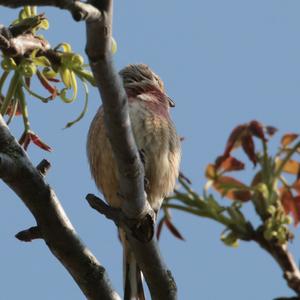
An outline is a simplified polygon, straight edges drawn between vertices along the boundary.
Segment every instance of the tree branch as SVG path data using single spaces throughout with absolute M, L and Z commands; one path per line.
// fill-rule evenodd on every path
M 101 1 L 89 1 L 102 12 L 102 20 L 91 22 L 86 22 L 87 38 L 86 52 L 88 56 L 94 77 L 102 99 L 103 105 L 105 125 L 115 158 L 117 163 L 119 174 L 120 193 L 124 200 L 121 210 L 128 219 L 135 219 L 139 222 L 143 222 L 143 219 L 151 216 L 153 220 L 153 212 L 149 204 L 145 199 L 144 184 L 144 170 L 133 135 L 130 122 L 128 108 L 128 99 L 120 78 L 113 65 L 111 50 L 112 30 L 112 20 L 113 0 L 105 0 Z M 176 299 L 177 290 L 176 285 L 170 272 L 165 265 L 159 251 L 156 240 L 153 234 L 151 240 L 145 243 L 138 240 L 129 232 L 128 240 L 147 282 L 153 300 L 156 299 Z
M 15 235 L 16 238 L 21 241 L 26 242 L 31 242 L 32 240 L 39 239 L 43 239 L 42 234 L 40 230 L 37 226 L 35 226 L 25 230 L 21 231 Z
M 106 0 L 100 1 L 103 17 L 103 22 L 86 22 L 87 26 L 87 39 L 86 52 L 89 58 L 91 67 L 103 102 L 105 124 L 119 170 L 120 178 L 120 192 L 124 200 L 123 212 L 130 218 L 139 218 L 140 215 L 144 215 L 151 210 L 145 201 L 144 186 L 144 171 L 134 139 L 129 118 L 128 107 L 128 99 L 120 78 L 113 65 L 111 50 L 112 14 L 112 1 Z
M 36 219 L 39 235 L 42 236 L 50 250 L 67 269 L 87 298 L 95 300 L 102 299 L 116 300 L 120 298 L 112 288 L 105 270 L 86 246 L 80 240 L 70 221 L 66 215 L 55 193 L 45 181 L 39 170 L 34 167 L 21 147 L 10 133 L 2 117 L 0 115 L 0 178 L 20 197 Z
M 295 291 L 298 296 L 300 296 L 300 272 L 298 267 L 293 256 L 289 251 L 286 245 L 280 245 L 274 242 L 265 239 L 262 230 L 258 229 L 255 233 L 253 240 L 256 242 L 266 251 L 274 258 L 281 268 L 283 272 L 283 276 L 287 282 L 288 286 Z
M 144 169 L 132 133 L 128 110 L 128 99 L 118 74 L 113 65 L 111 53 L 112 11 L 112 0 L 91 1 L 87 4 L 70 0 L 53 1 L 47 0 L 36 1 L 32 0 L 0 0 L 0 5 L 15 7 L 26 5 L 49 5 L 69 10 L 76 20 L 86 20 L 87 36 L 86 52 L 89 58 L 91 66 L 103 103 L 106 127 L 119 170 L 120 178 L 120 194 L 124 199 L 122 209 L 123 214 L 129 219 L 135 219 L 137 224 L 141 224 L 146 219 L 152 218 L 151 227 L 153 232 L 154 214 L 149 204 L 145 199 L 144 186 Z M 45 184 L 41 175 L 33 168 L 22 150 L 17 160 L 13 159 L 12 164 L 17 169 L 16 173 L 3 174 L 3 179 L 23 200 L 35 217 L 45 240 L 50 249 L 67 268 L 89 299 L 106 299 L 107 295 L 111 295 L 112 299 L 117 297 L 111 288 L 104 270 L 88 250 L 79 241 L 73 228 L 62 209 L 53 191 Z M 163 299 L 168 300 L 176 299 L 177 295 L 176 285 L 170 272 L 165 265 L 161 257 L 156 240 L 153 234 L 151 240 L 146 243 L 138 240 L 129 233 L 128 238 L 133 251 L 146 279 L 153 300 Z M 38 193 L 33 193 L 28 187 L 38 186 Z M 47 209 L 40 205 L 41 200 L 47 203 Z M 20 184 L 20 178 L 26 178 L 26 184 Z M 13 147 L 19 150 L 14 140 Z M 0 129 L 0 150 L 1 148 L 1 133 Z M 95 9 L 90 4 L 98 8 L 96 13 Z M 9 162 L 4 160 L 4 166 Z M 86 252 L 89 258 L 86 262 Z M 92 272 L 85 272 L 88 268 Z M 60 231 L 59 235 L 53 233 Z M 102 292 L 103 296 L 98 296 Z
M 177 290 L 175 282 L 170 271 L 165 264 L 162 258 L 159 250 L 157 241 L 152 234 L 152 239 L 148 241 L 139 230 L 136 226 L 136 221 L 128 219 L 120 209 L 113 208 L 109 206 L 100 199 L 93 195 L 89 194 L 87 198 L 89 205 L 101 214 L 105 215 L 109 219 L 113 220 L 117 226 L 121 226 L 125 230 L 131 247 L 135 254 L 135 256 L 145 277 L 153 300 L 168 299 L 177 299 Z
M 107 218 L 113 221 L 118 227 L 122 227 L 126 232 L 134 237 L 141 242 L 145 243 L 151 240 L 154 234 L 153 225 L 152 227 L 153 221 L 152 217 L 146 217 L 141 220 L 131 219 L 124 214 L 121 209 L 115 208 L 108 205 L 101 199 L 92 194 L 88 194 L 86 198 L 90 206 L 101 214 L 102 214 Z
M 34 6 L 51 6 L 56 7 L 70 11 L 75 21 L 87 20 L 89 21 L 98 20 L 102 17 L 100 11 L 90 4 L 72 0 L 0 0 L 0 5 L 12 8 L 22 7 L 27 5 Z

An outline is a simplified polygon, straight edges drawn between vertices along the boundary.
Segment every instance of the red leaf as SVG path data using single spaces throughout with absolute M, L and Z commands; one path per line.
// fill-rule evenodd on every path
M 19 143 L 26 151 L 29 145 L 31 141 L 32 142 L 43 150 L 51 152 L 52 150 L 52 148 L 46 144 L 40 139 L 38 135 L 31 131 L 25 131 L 19 140 Z
M 288 214 L 293 210 L 292 207 L 292 202 L 293 196 L 290 190 L 286 188 L 283 188 L 281 191 L 281 202 L 285 211 L 286 214 Z
M 56 83 L 61 82 L 61 80 L 57 78 L 53 78 L 47 77 L 48 81 L 55 82 Z
M 262 171 L 259 171 L 254 177 L 251 183 L 251 187 L 254 187 L 262 182 L 263 178 L 262 177 Z
M 180 171 L 179 174 L 179 178 L 183 180 L 187 183 L 191 185 L 192 183 L 190 179 L 185 175 L 184 176 L 183 172 Z
M 14 109 L 15 111 L 15 116 L 20 116 L 22 114 L 21 107 L 19 103 L 20 102 L 15 103 L 15 102 L 11 104 L 10 104 L 8 108 L 6 113 L 8 116 L 12 116 L 14 113 Z M 14 101 L 18 101 L 19 100 L 14 99 Z M 14 106 L 16 105 L 17 107 Z
M 249 125 L 249 129 L 252 134 L 253 135 L 260 139 L 264 141 L 267 141 L 265 137 L 264 130 L 264 126 L 259 122 L 255 120 L 252 120 Z
M 236 147 L 240 146 L 240 143 L 243 136 L 247 131 L 247 125 L 243 124 L 245 125 L 240 125 L 234 128 L 229 137 L 227 141 L 223 157 L 228 157 L 233 149 Z
M 218 164 L 218 170 L 222 170 L 225 172 L 236 171 L 243 170 L 245 166 L 244 163 L 235 158 L 231 156 L 229 156 Z M 217 160 L 218 162 L 218 159 Z
M 256 155 L 255 152 L 255 147 L 253 139 L 251 135 L 249 133 L 242 138 L 242 145 L 243 149 L 247 155 L 249 159 L 253 162 L 254 166 L 256 165 L 257 161 Z
M 14 98 L 16 99 L 13 99 L 11 103 L 9 105 L 6 112 L 6 115 L 11 116 L 13 115 L 15 109 L 16 109 L 15 116 L 19 116 L 21 113 L 21 108 L 19 104 L 18 99 Z M 4 100 L 4 95 L 3 97 L 0 93 L 0 105 L 2 104 Z M 14 106 L 17 105 L 17 107 Z M 16 102 L 17 100 L 17 104 Z
M 298 196 L 294 197 L 292 193 L 289 189 L 283 188 L 281 192 L 281 202 L 286 213 L 287 214 L 291 214 L 294 220 L 294 225 L 296 226 L 299 224 L 300 220 L 300 196 Z
M 282 139 L 281 140 L 281 146 L 284 148 L 288 146 L 290 144 L 295 140 L 297 139 L 299 135 L 294 133 L 291 133 L 283 135 Z
M 164 224 L 165 223 L 167 227 L 173 235 L 177 238 L 181 240 L 185 240 L 181 234 L 178 230 L 168 218 L 165 218 Z
M 266 126 L 266 130 L 267 134 L 271 137 L 278 131 L 278 129 L 272 126 Z
M 51 99 L 54 99 L 57 95 L 58 93 L 56 88 L 50 84 L 48 80 L 41 72 L 37 71 L 37 73 L 36 73 L 39 80 L 44 88 L 49 91 L 51 95 Z
M 299 224 L 300 220 L 300 196 L 297 196 L 293 198 L 294 205 L 294 209 L 292 213 L 292 214 L 294 218 L 294 222 L 296 227 Z
M 217 157 L 215 161 L 215 165 L 213 165 L 216 171 L 217 170 L 218 170 L 224 161 L 229 157 L 230 157 L 229 153 L 227 156 L 223 155 Z
M 214 189 L 219 192 L 222 196 L 226 197 L 229 199 L 234 200 L 238 200 L 244 202 L 249 201 L 251 198 L 251 192 L 247 189 L 248 187 L 243 183 L 239 181 L 232 177 L 226 176 L 220 176 L 213 184 Z
M 31 141 L 36 145 L 42 149 L 46 151 L 52 152 L 52 148 L 43 142 L 39 137 L 39 136 L 32 132 L 29 133 Z
M 293 183 L 292 188 L 296 191 L 297 191 L 300 196 L 300 179 L 298 179 Z
M 294 160 L 290 160 L 288 161 L 284 164 L 283 171 L 290 174 L 298 175 L 300 172 L 300 163 Z M 277 162 L 278 164 L 282 162 L 282 160 L 278 160 Z
M 160 237 L 162 229 L 163 226 L 165 221 L 165 217 L 161 218 L 161 219 L 158 224 L 157 229 L 156 236 L 158 241 L 160 238 Z
M 25 77 L 25 82 L 28 88 L 30 88 L 31 84 L 31 77 Z

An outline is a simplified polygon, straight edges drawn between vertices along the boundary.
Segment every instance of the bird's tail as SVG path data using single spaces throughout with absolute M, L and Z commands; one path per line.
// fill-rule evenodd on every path
M 124 232 L 120 228 L 120 235 L 123 246 L 123 268 L 124 290 L 124 300 L 145 300 L 143 285 L 142 274 L 140 269 L 134 256 L 134 254 L 131 250 L 128 243 Z

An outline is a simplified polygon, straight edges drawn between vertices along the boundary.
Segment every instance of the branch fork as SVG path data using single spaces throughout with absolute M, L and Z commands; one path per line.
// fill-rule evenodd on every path
M 142 215 L 138 218 L 129 218 L 125 215 L 121 209 L 115 208 L 108 205 L 101 199 L 92 194 L 87 194 L 86 199 L 91 207 L 107 218 L 111 220 L 115 223 L 117 227 L 120 227 L 124 229 L 126 233 L 130 234 L 139 241 L 143 243 L 149 242 L 153 237 L 154 233 L 155 219 L 155 215 L 152 209 L 147 213 Z

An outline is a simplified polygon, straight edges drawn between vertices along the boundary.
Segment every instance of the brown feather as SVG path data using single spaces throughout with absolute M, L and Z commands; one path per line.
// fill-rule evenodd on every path
M 179 170 L 180 156 L 180 141 L 169 115 L 169 98 L 165 93 L 163 82 L 147 65 L 130 65 L 123 69 L 120 73 L 123 80 L 124 86 L 129 98 L 129 113 L 134 137 L 139 150 L 143 150 L 145 174 L 147 181 L 146 189 L 147 199 L 154 210 L 158 211 L 164 198 L 173 191 Z M 119 188 L 118 173 L 111 146 L 109 142 L 104 124 L 104 118 L 103 111 L 100 107 L 91 124 L 88 135 L 87 146 L 87 151 L 91 172 L 97 186 L 102 193 L 109 204 L 114 207 L 120 207 L 122 199 L 118 196 Z

